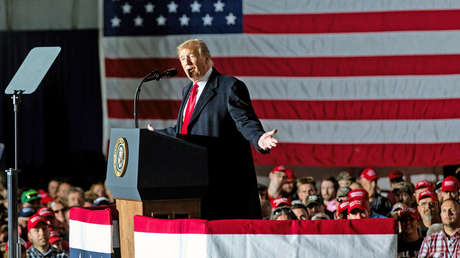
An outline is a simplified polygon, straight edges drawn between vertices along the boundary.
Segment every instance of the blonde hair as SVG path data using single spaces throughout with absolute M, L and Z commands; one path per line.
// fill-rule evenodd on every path
M 177 55 L 179 55 L 179 52 L 183 49 L 194 49 L 198 50 L 199 55 L 202 56 L 206 57 L 211 58 L 211 56 L 209 50 L 207 46 L 202 40 L 198 39 L 190 39 L 180 44 L 177 48 Z
M 308 177 L 304 177 L 297 179 L 297 185 L 298 189 L 301 185 L 308 184 L 312 184 L 315 188 L 316 190 L 316 182 L 314 178 L 310 176 L 306 176 Z

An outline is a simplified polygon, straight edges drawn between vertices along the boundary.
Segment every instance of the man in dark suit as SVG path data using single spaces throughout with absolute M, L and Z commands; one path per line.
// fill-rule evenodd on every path
M 261 218 L 260 207 L 250 144 L 259 152 L 266 153 L 277 144 L 277 140 L 273 137 L 277 130 L 265 132 L 252 106 L 248 90 L 244 83 L 233 77 L 220 74 L 213 66 L 210 53 L 205 43 L 200 40 L 195 39 L 186 41 L 177 47 L 177 54 L 187 77 L 192 81 L 182 90 L 183 97 L 176 125 L 172 127 L 155 131 L 172 136 L 181 135 L 209 136 L 219 141 L 219 158 L 223 160 L 222 168 L 217 171 L 212 171 L 209 176 L 209 190 L 204 202 L 207 206 L 204 217 L 208 219 L 239 218 Z M 148 129 L 154 130 L 149 124 Z

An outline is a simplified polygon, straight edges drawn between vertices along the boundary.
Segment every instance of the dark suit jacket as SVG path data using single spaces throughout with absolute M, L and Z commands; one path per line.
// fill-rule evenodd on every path
M 212 157 L 220 160 L 222 165 L 218 171 L 212 171 L 209 176 L 209 191 L 204 201 L 206 206 L 203 218 L 210 219 L 253 218 L 260 218 L 260 205 L 258 200 L 257 185 L 250 146 L 251 143 L 258 151 L 265 153 L 258 145 L 258 141 L 264 130 L 252 106 L 248 90 L 244 83 L 233 77 L 220 74 L 214 68 L 200 97 L 197 102 L 187 129 L 188 135 L 209 136 L 218 139 L 220 147 L 215 151 L 219 154 Z M 184 110 L 192 87 L 192 82 L 183 89 L 183 97 L 176 126 L 157 131 L 172 136 L 179 134 L 182 124 Z

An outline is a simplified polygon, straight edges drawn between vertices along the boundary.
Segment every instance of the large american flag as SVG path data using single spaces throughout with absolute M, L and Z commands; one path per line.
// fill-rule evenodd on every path
M 115 127 L 133 127 L 133 101 L 135 90 L 142 77 L 154 69 L 163 70 L 174 66 L 180 70 L 178 77 L 160 82 L 149 82 L 143 89 L 139 108 L 140 126 L 151 123 L 157 128 L 174 125 L 181 100 L 181 90 L 187 82 L 176 56 L 176 46 L 187 39 L 198 38 L 204 40 L 210 49 L 215 66 L 220 72 L 237 77 L 246 83 L 250 92 L 254 107 L 266 130 L 279 129 L 277 137 L 282 143 L 268 155 L 254 154 L 255 164 L 266 165 L 280 164 L 314 166 L 434 166 L 460 163 L 460 1 L 454 0 L 348 0 L 250 0 L 246 1 L 226 0 L 161 0 L 104 0 L 104 34 L 101 40 L 101 50 L 105 72 L 103 91 L 106 117 L 105 130 Z

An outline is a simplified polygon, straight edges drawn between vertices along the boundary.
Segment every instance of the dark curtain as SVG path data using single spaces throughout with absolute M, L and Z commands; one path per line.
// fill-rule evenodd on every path
M 20 106 L 19 127 L 19 168 L 23 171 L 19 176 L 20 187 L 46 187 L 47 182 L 53 177 L 69 179 L 72 183 L 85 187 L 90 183 L 105 179 L 105 161 L 102 152 L 102 117 L 100 75 L 98 52 L 98 30 L 80 30 L 78 31 L 39 31 L 27 32 L 23 31 L 7 32 L 0 32 L 0 141 L 6 145 L 5 153 L 0 161 L 0 169 L 5 169 L 14 166 L 14 125 L 13 106 L 9 95 L 4 94 L 5 89 L 28 53 L 33 47 L 44 46 L 60 46 L 62 50 L 35 93 L 29 95 L 24 95 Z

